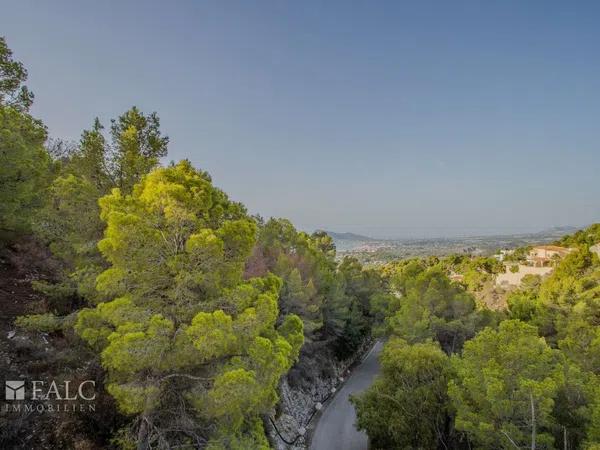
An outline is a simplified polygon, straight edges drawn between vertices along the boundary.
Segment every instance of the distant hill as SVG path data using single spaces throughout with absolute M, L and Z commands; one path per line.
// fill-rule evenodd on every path
M 376 241 L 376 239 L 366 236 L 348 232 L 344 232 L 342 233 L 330 231 L 322 230 L 334 239 L 334 241 L 358 241 L 365 242 Z
M 544 235 L 561 235 L 570 234 L 586 227 L 564 226 L 557 226 L 555 227 L 549 228 L 533 234 Z

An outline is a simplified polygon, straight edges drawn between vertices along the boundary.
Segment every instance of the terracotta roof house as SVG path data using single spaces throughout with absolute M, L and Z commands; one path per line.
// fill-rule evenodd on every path
M 539 267 L 543 267 L 551 264 L 558 259 L 562 258 L 576 249 L 550 245 L 539 245 L 541 246 L 536 246 L 531 249 L 527 258 L 528 262 L 534 266 Z

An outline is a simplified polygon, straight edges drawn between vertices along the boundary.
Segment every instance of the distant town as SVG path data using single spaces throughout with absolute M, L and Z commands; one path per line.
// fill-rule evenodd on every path
M 578 227 L 556 227 L 534 233 L 446 238 L 412 239 L 379 239 L 351 233 L 327 232 L 333 238 L 337 249 L 337 255 L 340 260 L 347 256 L 354 257 L 364 264 L 371 265 L 380 265 L 394 260 L 414 257 L 437 256 L 445 256 L 453 254 L 466 254 L 474 256 L 491 256 L 520 247 L 535 245 L 549 244 L 566 235 L 578 230 Z

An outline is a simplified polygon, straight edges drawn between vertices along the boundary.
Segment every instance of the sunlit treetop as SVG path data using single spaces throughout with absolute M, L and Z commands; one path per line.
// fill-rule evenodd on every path
M 21 111 L 28 111 L 33 102 L 34 95 L 24 84 L 27 79 L 28 75 L 27 71 L 21 62 L 13 60 L 12 52 L 8 47 L 4 37 L 0 37 L 0 105 L 10 106 Z

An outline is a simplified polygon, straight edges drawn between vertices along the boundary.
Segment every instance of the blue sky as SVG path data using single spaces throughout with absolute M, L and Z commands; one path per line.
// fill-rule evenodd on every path
M 45 121 L 52 136 L 75 140 L 97 115 L 105 123 L 132 105 L 158 113 L 171 140 L 169 159 L 187 158 L 213 175 L 214 182 L 255 213 L 289 218 L 301 229 L 321 228 L 390 237 L 439 236 L 529 231 L 560 225 L 581 225 L 600 220 L 600 26 L 600 3 L 547 1 L 437 2 L 186 1 L 164 2 L 7 0 L 2 6 L 0 32 L 30 73 L 29 85 L 37 96 L 33 112 Z

